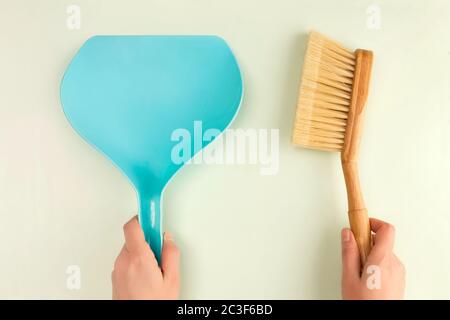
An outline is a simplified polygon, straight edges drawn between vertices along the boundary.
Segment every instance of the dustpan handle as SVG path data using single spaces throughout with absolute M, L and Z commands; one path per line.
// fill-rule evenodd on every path
M 161 264 L 162 240 L 162 230 L 161 226 L 162 224 L 160 196 L 147 197 L 140 198 L 139 218 L 140 224 L 143 230 L 146 242 L 149 244 L 157 260 L 159 265 Z

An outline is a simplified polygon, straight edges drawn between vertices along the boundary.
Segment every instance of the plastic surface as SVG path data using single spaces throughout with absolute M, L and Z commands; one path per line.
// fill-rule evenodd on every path
M 213 36 L 96 36 L 87 40 L 73 59 L 65 73 L 61 86 L 61 101 L 67 118 L 78 133 L 115 163 L 131 181 L 137 192 L 139 200 L 139 219 L 146 238 L 159 262 L 162 248 L 162 194 L 167 183 L 186 161 L 173 160 L 172 153 L 183 137 L 191 146 L 191 154 L 183 154 L 189 158 L 211 142 L 203 139 L 198 143 L 198 123 L 204 132 L 212 128 L 223 131 L 235 117 L 241 102 L 243 90 L 241 74 L 233 53 L 221 38 Z M 197 127 L 194 135 L 195 120 Z

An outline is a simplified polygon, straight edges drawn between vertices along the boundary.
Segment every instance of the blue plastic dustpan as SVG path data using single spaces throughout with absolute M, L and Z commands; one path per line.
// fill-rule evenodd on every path
M 96 36 L 87 40 L 73 59 L 65 73 L 61 86 L 61 98 L 64 111 L 69 121 L 80 135 L 114 162 L 130 180 L 135 187 L 139 200 L 139 219 L 146 238 L 159 262 L 162 246 L 162 227 L 161 200 L 164 189 L 168 182 L 187 160 L 210 142 L 202 139 L 202 143 L 194 143 L 194 121 L 200 121 L 203 131 L 211 129 L 225 130 L 235 116 L 241 103 L 243 90 L 241 74 L 235 58 L 229 47 L 221 38 L 213 36 Z M 184 161 L 174 160 L 172 155 L 180 141 L 173 141 L 175 137 L 186 137 L 186 133 L 191 135 L 190 143 L 192 152 L 182 155 Z M 177 129 L 184 129 L 184 135 L 176 135 Z

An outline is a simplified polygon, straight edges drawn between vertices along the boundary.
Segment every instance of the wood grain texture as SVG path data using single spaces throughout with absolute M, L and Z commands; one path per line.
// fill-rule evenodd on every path
M 361 135 L 363 128 L 363 119 L 368 92 L 373 58 L 372 52 L 359 49 L 355 51 L 356 57 L 356 65 L 353 86 L 351 103 L 348 115 L 343 149 L 341 153 L 341 161 L 347 190 L 348 204 L 348 214 L 351 228 L 356 240 L 360 253 L 361 261 L 364 266 L 367 257 L 371 249 L 372 241 L 369 218 L 365 206 L 359 181 L 358 168 L 357 161 Z

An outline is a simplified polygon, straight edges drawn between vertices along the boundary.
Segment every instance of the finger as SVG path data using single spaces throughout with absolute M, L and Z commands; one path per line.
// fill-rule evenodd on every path
M 370 218 L 371 230 L 376 233 L 373 238 L 374 244 L 372 251 L 379 252 L 387 253 L 392 252 L 394 244 L 395 236 L 395 230 L 394 226 L 388 223 L 374 218 Z
M 361 266 L 360 263 L 360 257 L 356 241 L 353 234 L 350 229 L 344 228 L 341 232 L 342 259 L 342 274 L 344 282 L 349 281 L 358 280 L 360 277 Z
M 399 258 L 394 254 L 393 255 L 394 259 L 397 264 L 400 268 L 400 269 L 402 273 L 404 277 L 406 273 L 406 269 L 405 266 Z
M 137 217 L 135 216 L 125 224 L 123 228 L 124 232 L 125 240 L 125 245 L 128 252 L 133 253 L 141 253 L 149 249 L 148 245 L 145 240 L 144 234 L 142 230 L 138 221 Z
M 121 250 L 119 254 L 115 260 L 113 267 L 112 276 L 113 281 L 115 281 L 117 274 L 119 274 L 123 272 L 126 268 L 128 256 L 129 254 L 127 250 L 126 249 L 125 245 L 124 245 Z
M 164 278 L 164 280 L 169 282 L 173 284 L 178 284 L 179 278 L 180 266 L 179 268 L 180 262 L 180 253 L 178 248 L 175 243 L 173 238 L 172 238 L 171 234 L 166 232 L 164 235 L 164 240 L 161 258 L 161 266 Z
M 381 228 L 387 224 L 389 224 L 388 223 L 379 219 L 373 218 L 369 218 L 370 222 L 371 230 L 376 233 Z

